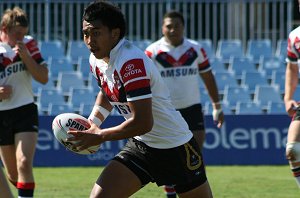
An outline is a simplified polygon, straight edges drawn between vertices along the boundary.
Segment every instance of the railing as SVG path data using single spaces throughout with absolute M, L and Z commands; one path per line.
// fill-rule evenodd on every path
M 186 19 L 186 23 L 185 32 L 187 37 L 194 39 L 203 39 L 208 38 L 212 40 L 215 46 L 220 39 L 233 39 L 237 38 L 242 40 L 245 45 L 248 39 L 257 39 L 270 38 L 274 45 L 278 39 L 286 39 L 292 27 L 292 0 L 164 0 L 139 0 L 135 1 L 131 0 L 115 0 L 114 3 L 118 4 L 121 9 L 125 13 L 128 25 L 128 32 L 127 37 L 130 39 L 146 39 L 155 40 L 161 37 L 161 24 L 163 15 L 167 10 L 174 9 L 181 11 Z M 16 5 L 26 10 L 30 20 L 30 34 L 34 35 L 38 40 L 50 40 L 55 39 L 62 40 L 65 44 L 67 40 L 82 40 L 81 25 L 81 19 L 83 11 L 90 1 L 88 0 L 19 0 L 0 0 L 0 14 L 7 8 L 10 8 Z

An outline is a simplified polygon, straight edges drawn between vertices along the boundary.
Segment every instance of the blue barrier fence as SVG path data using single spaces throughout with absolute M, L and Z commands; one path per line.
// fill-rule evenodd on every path
M 225 123 L 220 130 L 213 123 L 211 116 L 206 116 L 206 131 L 207 135 L 203 153 L 205 161 L 207 165 L 276 165 L 287 164 L 285 157 L 285 149 L 286 139 L 290 118 L 284 115 L 229 115 L 225 117 Z M 96 153 L 91 155 L 79 155 L 66 150 L 54 137 L 51 127 L 53 116 L 40 116 L 40 126 L 39 137 L 36 154 L 34 161 L 34 166 L 101 166 L 106 164 L 125 144 L 125 140 L 120 141 L 106 142 L 102 145 L 100 150 Z M 104 123 L 103 127 L 113 126 L 123 121 L 123 118 L 119 116 L 110 116 Z

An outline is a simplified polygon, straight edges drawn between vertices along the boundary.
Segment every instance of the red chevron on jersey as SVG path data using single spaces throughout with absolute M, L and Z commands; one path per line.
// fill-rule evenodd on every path
M 199 73 L 204 73 L 212 69 L 211 68 L 207 55 L 205 51 L 200 44 L 196 41 L 185 38 L 184 39 L 181 45 L 173 46 L 166 41 L 165 37 L 162 37 L 161 39 L 153 43 L 147 47 L 145 51 L 149 54 L 151 53 L 151 59 L 155 64 L 159 70 L 159 71 L 171 93 L 171 98 L 173 103 L 177 109 L 185 108 L 194 104 L 199 103 L 200 99 L 200 94 L 198 86 Z M 171 58 L 167 57 L 171 57 L 176 60 L 174 62 L 170 62 Z
M 12 64 L 12 60 L 10 58 L 3 56 L 1 62 L 1 64 L 5 67 L 6 67 L 11 64 Z
M 127 61 L 122 67 L 120 71 L 121 75 L 123 79 L 124 84 L 130 80 L 141 77 L 145 77 L 146 75 L 146 73 L 144 63 L 142 59 L 134 59 Z
M 194 49 L 195 48 L 191 48 L 184 52 L 183 54 L 178 60 L 174 60 L 176 59 L 171 55 L 168 53 L 161 50 L 159 51 L 156 57 L 156 59 L 162 66 L 167 68 L 168 67 L 186 66 L 188 66 L 192 64 L 196 59 L 197 58 L 197 54 Z

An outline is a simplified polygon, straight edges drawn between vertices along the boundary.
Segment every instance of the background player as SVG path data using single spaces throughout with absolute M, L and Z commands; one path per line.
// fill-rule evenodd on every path
M 185 22 L 182 13 L 175 11 L 169 11 L 164 15 L 162 25 L 162 31 L 163 37 L 146 48 L 145 52 L 154 62 L 158 68 L 171 93 L 171 98 L 174 105 L 180 112 L 189 125 L 189 128 L 193 133 L 201 149 L 205 138 L 204 116 L 202 110 L 202 106 L 200 102 L 199 83 L 199 73 L 212 100 L 213 112 L 213 118 L 217 124 L 218 127 L 221 127 L 224 120 L 224 117 L 219 99 L 218 91 L 214 76 L 212 73 L 208 58 L 204 50 L 197 42 L 184 37 L 184 26 Z M 167 197 L 176 197 L 176 192 L 172 186 L 165 186 Z
M 38 48 L 35 40 L 30 36 L 25 36 L 28 32 L 28 22 L 26 14 L 22 9 L 15 7 L 15 8 L 6 10 L 3 14 L 1 21 L 0 34 L 0 150 L 1 158 L 5 168 L 9 181 L 17 187 L 19 197 L 33 197 L 35 185 L 32 167 L 35 150 L 38 134 L 38 114 L 37 107 L 34 102 L 31 82 L 33 77 L 36 81 L 43 83 L 47 83 L 48 79 L 48 70 Z
M 169 92 L 153 62 L 140 50 L 124 38 L 126 27 L 125 19 L 120 9 L 107 2 L 99 1 L 91 4 L 85 9 L 83 20 L 83 27 L 84 41 L 92 53 L 90 57 L 90 65 L 95 78 L 99 81 L 103 92 L 99 92 L 94 109 L 89 118 L 92 122 L 91 128 L 86 131 L 70 131 L 75 137 L 66 139 L 69 141 L 80 141 L 73 145 L 79 150 L 108 141 L 124 139 L 128 139 L 127 144 L 114 159 L 109 162 L 99 177 L 89 197 L 105 197 L 112 198 L 129 197 L 149 182 L 155 182 L 159 185 L 173 184 L 181 197 L 194 198 L 211 198 L 212 194 L 207 179 L 200 149 L 186 123 L 178 111 L 176 111 L 169 98 Z M 103 129 L 98 128 L 114 106 L 127 120 L 117 126 Z
M 6 198 L 12 198 L 13 196 L 10 189 L 9 184 L 8 184 L 5 176 L 3 172 L 1 166 L 0 168 L 0 187 L 1 197 Z
M 289 161 L 290 166 L 299 188 L 300 188 L 300 107 L 298 102 L 294 100 L 294 95 L 297 85 L 298 87 L 299 75 L 299 69 L 298 62 L 300 58 L 300 27 L 297 28 L 290 32 L 288 40 L 287 55 L 286 61 L 287 61 L 286 71 L 285 86 L 285 93 L 284 97 L 285 107 L 288 115 L 292 117 L 292 121 L 290 124 L 288 132 L 286 150 L 286 156 Z M 299 1 L 299 7 L 300 5 L 300 0 Z

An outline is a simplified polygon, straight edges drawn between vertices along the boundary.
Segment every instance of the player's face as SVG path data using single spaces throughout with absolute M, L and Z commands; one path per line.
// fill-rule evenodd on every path
M 3 42 L 7 42 L 10 46 L 14 47 L 16 45 L 17 41 L 23 41 L 24 37 L 28 32 L 28 27 L 16 26 L 10 29 L 11 30 L 6 30 L 7 38 L 6 36 L 7 40 L 5 41 Z
M 184 26 L 179 18 L 165 18 L 163 22 L 162 28 L 162 32 L 166 39 L 171 45 L 176 46 L 180 45 L 183 42 Z
M 113 32 L 107 27 L 102 25 L 101 21 L 97 20 L 96 20 L 92 22 L 83 21 L 83 33 L 84 41 L 88 48 L 93 54 L 97 59 L 99 59 L 108 58 L 111 50 L 114 47 L 118 40 Z

